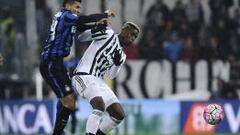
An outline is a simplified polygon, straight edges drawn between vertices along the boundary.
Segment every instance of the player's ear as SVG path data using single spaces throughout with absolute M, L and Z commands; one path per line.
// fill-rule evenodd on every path
M 71 5 L 68 3 L 66 3 L 65 6 L 66 9 L 69 10 L 71 9 Z

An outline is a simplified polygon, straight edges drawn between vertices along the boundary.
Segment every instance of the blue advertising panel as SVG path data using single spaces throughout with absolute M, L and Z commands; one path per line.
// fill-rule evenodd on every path
M 50 133 L 52 132 L 53 124 L 53 119 L 54 115 L 53 110 L 53 102 L 51 101 L 25 101 L 19 100 L 17 101 L 0 101 L 0 134 L 5 134 L 9 133 L 18 134 L 25 134 L 46 133 Z
M 240 131 L 240 103 L 238 100 L 230 101 L 221 100 L 221 101 L 198 102 L 182 102 L 181 105 L 181 117 L 180 121 L 181 131 L 185 133 L 212 133 L 239 133 Z M 210 125 L 205 122 L 203 118 L 203 110 L 205 106 L 209 104 L 210 103 L 215 103 L 219 104 L 223 106 L 224 112 L 224 117 L 223 121 L 219 124 L 215 126 Z

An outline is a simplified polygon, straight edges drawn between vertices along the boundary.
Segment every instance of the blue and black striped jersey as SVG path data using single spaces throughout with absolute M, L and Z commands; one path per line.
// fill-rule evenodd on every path
M 84 24 L 88 23 L 95 22 L 103 18 L 107 18 L 107 14 L 95 14 L 87 16 L 78 16 L 74 14 L 72 14 L 69 10 L 63 9 L 62 10 L 55 15 L 54 15 L 49 33 L 48 38 L 44 47 L 41 53 L 41 58 L 44 60 L 50 59 L 61 58 L 65 57 L 69 55 L 73 40 L 76 31 L 76 27 L 80 27 L 81 30 L 85 30 L 90 28 L 92 28 Z

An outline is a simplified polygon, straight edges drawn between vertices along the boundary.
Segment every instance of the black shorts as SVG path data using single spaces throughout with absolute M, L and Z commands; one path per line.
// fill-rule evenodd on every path
M 73 92 L 71 85 L 71 81 L 67 73 L 66 67 L 65 69 L 63 62 L 63 59 L 57 59 L 55 60 L 51 60 L 41 61 L 40 66 L 40 72 L 45 81 L 49 84 L 59 99 Z

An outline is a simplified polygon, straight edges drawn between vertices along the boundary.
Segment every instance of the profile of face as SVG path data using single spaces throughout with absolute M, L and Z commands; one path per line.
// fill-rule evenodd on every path
M 67 10 L 70 10 L 73 14 L 80 15 L 81 3 L 77 1 L 72 2 L 74 3 L 65 4 L 67 5 L 65 6 Z
M 139 31 L 130 27 L 123 27 L 122 30 L 121 34 L 124 40 L 124 44 L 128 46 L 128 45 L 132 45 L 133 43 L 136 39 L 138 35 Z

